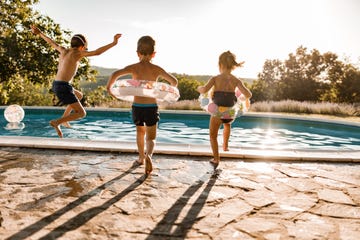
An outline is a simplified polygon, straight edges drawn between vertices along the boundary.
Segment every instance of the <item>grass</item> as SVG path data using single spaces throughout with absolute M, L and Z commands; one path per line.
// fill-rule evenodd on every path
M 277 101 L 279 102 L 272 101 L 260 102 L 252 104 L 251 111 L 256 112 L 270 112 L 287 113 L 306 114 L 310 114 L 329 115 L 343 117 L 360 117 L 360 104 L 331 103 L 327 102 L 302 102 L 290 100 Z
M 267 112 L 276 113 L 299 114 L 324 115 L 339 117 L 351 117 L 360 118 L 360 104 L 331 103 L 327 102 L 302 102 L 290 100 L 284 100 L 282 101 L 271 101 L 257 102 L 252 104 L 249 112 Z M 200 105 L 198 100 L 182 100 L 172 104 L 164 102 L 159 103 L 159 108 L 163 110 L 201 110 Z M 131 102 L 124 102 L 115 100 L 100 107 L 127 108 L 131 107 Z

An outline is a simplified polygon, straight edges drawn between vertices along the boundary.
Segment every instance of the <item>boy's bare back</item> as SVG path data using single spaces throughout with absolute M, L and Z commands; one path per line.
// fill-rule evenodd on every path
M 165 71 L 161 68 L 160 67 L 149 62 L 140 62 L 135 64 L 127 66 L 125 69 L 129 70 L 129 72 L 131 72 L 133 79 L 140 80 L 156 81 L 159 77 L 165 75 L 164 73 Z
M 140 62 L 130 65 L 124 68 L 124 71 L 131 74 L 133 79 L 138 80 L 157 81 L 159 77 L 162 77 L 172 85 L 175 86 L 177 85 L 177 81 L 175 81 L 173 77 L 160 67 L 151 63 L 152 62 L 146 61 L 140 61 Z M 152 98 L 138 96 L 134 96 L 134 102 L 141 103 L 156 103 L 156 99 Z
M 129 65 L 122 69 L 115 71 L 110 77 L 107 84 L 107 91 L 112 94 L 110 89 L 116 80 L 118 78 L 125 75 L 131 75 L 132 79 L 138 80 L 157 81 L 160 77 L 165 80 L 173 86 L 177 86 L 178 82 L 176 78 L 167 72 L 159 66 L 152 64 L 151 61 L 155 54 L 154 47 L 156 42 L 149 36 L 142 36 L 138 41 L 137 54 L 139 58 L 139 62 Z M 134 103 L 147 104 L 156 104 L 156 98 L 146 97 L 134 96 Z

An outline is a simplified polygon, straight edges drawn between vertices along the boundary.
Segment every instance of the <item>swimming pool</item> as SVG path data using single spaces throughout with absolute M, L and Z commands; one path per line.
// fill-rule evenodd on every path
M 233 148 L 275 149 L 280 150 L 284 149 L 345 150 L 360 150 L 360 126 L 347 125 L 338 123 L 267 116 L 248 114 L 237 119 L 233 124 L 229 146 Z M 71 129 L 62 128 L 65 138 L 75 138 L 97 140 L 106 140 L 135 142 L 135 127 L 131 119 L 130 110 L 107 109 L 87 109 L 87 117 L 78 121 L 73 121 Z M 171 143 L 204 144 L 209 145 L 209 137 L 208 133 L 209 115 L 201 112 L 169 111 L 161 111 L 157 137 L 157 143 Z M 0 136 L 30 136 L 58 138 L 55 130 L 48 125 L 49 120 L 60 117 L 63 112 L 63 108 L 51 108 L 25 107 L 24 129 L 10 130 L 6 129 L 7 122 L 3 116 L 4 109 L 3 106 L 0 110 Z M 222 143 L 222 135 L 220 130 L 219 135 L 219 143 Z

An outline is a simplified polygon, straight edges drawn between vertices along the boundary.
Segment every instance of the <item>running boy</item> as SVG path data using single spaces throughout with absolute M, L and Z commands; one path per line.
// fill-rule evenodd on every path
M 67 126 L 69 126 L 68 122 L 82 118 L 86 116 L 86 112 L 79 100 L 82 98 L 82 93 L 74 88 L 69 84 L 75 75 L 80 61 L 83 57 L 87 57 L 99 55 L 106 51 L 117 44 L 121 34 L 116 34 L 112 43 L 108 44 L 93 51 L 87 51 L 87 40 L 83 35 L 79 34 L 74 35 L 71 40 L 71 48 L 66 48 L 59 45 L 53 40 L 40 31 L 36 26 L 32 25 L 31 28 L 33 33 L 39 36 L 60 53 L 59 58 L 58 68 L 55 80 L 53 82 L 52 89 L 59 99 L 62 104 L 68 105 L 62 117 L 58 119 L 50 121 L 50 125 L 55 128 L 59 137 L 64 137 L 60 128 L 60 124 Z
M 197 90 L 202 94 L 207 92 L 213 87 L 213 94 L 212 99 L 215 104 L 219 106 L 223 106 L 230 107 L 234 106 L 237 100 L 235 94 L 235 90 L 237 86 L 241 92 L 247 99 L 251 98 L 252 94 L 244 85 L 241 80 L 237 78 L 230 73 L 237 67 L 241 67 L 244 62 L 238 63 L 236 61 L 235 55 L 229 51 L 228 51 L 221 54 L 218 62 L 220 74 L 214 77 L 210 78 L 208 82 L 203 86 L 199 86 Z M 222 119 L 215 116 L 211 116 L 210 120 L 209 131 L 211 147 L 212 149 L 214 158 L 209 162 L 215 166 L 216 168 L 220 161 L 217 138 L 219 129 L 222 123 L 224 125 L 223 134 L 223 150 L 228 152 L 228 143 L 230 136 L 231 124 L 235 119 Z
M 139 157 L 136 163 L 141 165 L 145 163 L 145 173 L 149 175 L 152 171 L 152 157 L 155 145 L 156 134 L 159 117 L 157 102 L 155 98 L 135 96 L 132 107 L 132 115 L 133 121 L 136 126 L 136 137 Z M 177 86 L 178 81 L 175 77 L 165 71 L 160 67 L 151 63 L 152 58 L 155 56 L 155 42 L 151 36 L 143 36 L 138 40 L 137 47 L 137 54 L 140 62 L 127 66 L 122 69 L 116 71 L 111 75 L 107 84 L 107 90 L 111 95 L 110 87 L 118 78 L 124 75 L 132 75 L 132 79 L 139 80 L 157 81 L 160 77 L 166 80 L 173 86 Z M 144 140 L 146 136 L 146 154 L 145 151 L 145 147 Z

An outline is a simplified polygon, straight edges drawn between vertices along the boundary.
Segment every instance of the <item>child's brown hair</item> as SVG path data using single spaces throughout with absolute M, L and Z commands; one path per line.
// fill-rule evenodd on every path
M 81 34 L 77 34 L 73 36 L 71 40 L 71 47 L 75 48 L 84 46 L 85 48 L 87 44 L 87 41 L 85 37 Z
M 138 40 L 137 47 L 137 52 L 140 54 L 145 56 L 153 54 L 155 49 L 155 41 L 152 37 L 148 36 L 143 36 Z

